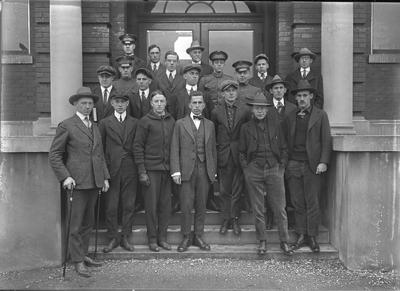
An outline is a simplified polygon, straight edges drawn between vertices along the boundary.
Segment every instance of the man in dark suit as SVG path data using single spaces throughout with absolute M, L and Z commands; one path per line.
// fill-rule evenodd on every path
M 307 80 L 300 80 L 297 86 L 291 93 L 296 96 L 296 100 L 298 104 L 298 110 L 291 112 L 284 120 L 284 128 L 289 150 L 289 162 L 286 171 L 291 198 L 295 211 L 295 230 L 298 235 L 296 243 L 293 245 L 293 249 L 298 249 L 307 242 L 313 252 L 319 252 L 320 248 L 316 240 L 320 219 L 319 197 L 321 190 L 321 185 L 327 169 L 332 149 L 332 140 L 330 132 L 330 125 L 326 112 L 312 105 L 312 99 L 317 93 Z
M 163 73 L 167 70 L 166 69 L 165 65 L 161 62 L 161 50 L 159 46 L 155 44 L 153 44 L 148 47 L 148 53 L 149 61 L 147 65 L 147 69 L 148 69 L 152 72 L 153 76 L 153 80 L 158 80 L 158 74 Z
M 137 89 L 130 94 L 129 99 L 129 111 L 131 116 L 139 119 L 146 115 L 151 109 L 150 102 L 150 97 L 151 91 L 150 86 L 152 82 L 153 75 L 148 69 L 144 68 L 140 68 L 135 71 L 135 77 L 137 84 Z
M 206 119 L 201 115 L 205 105 L 202 92 L 196 91 L 191 94 L 189 106 L 191 111 L 189 115 L 177 121 L 175 125 L 171 143 L 170 170 L 174 182 L 180 186 L 180 201 L 182 213 L 181 220 L 181 231 L 183 238 L 178 247 L 178 252 L 185 252 L 191 244 L 191 233 L 192 209 L 195 208 L 194 221 L 194 233 L 193 244 L 199 247 L 203 250 L 210 250 L 210 246 L 203 239 L 206 204 L 207 197 L 210 184 L 215 182 L 217 162 L 216 145 L 214 124 L 210 120 Z
M 272 76 L 268 74 L 267 70 L 269 69 L 270 63 L 269 59 L 266 54 L 261 53 L 256 56 L 254 60 L 255 67 L 256 71 L 256 75 L 254 76 L 249 80 L 249 84 L 259 88 L 264 91 L 265 85 L 266 85 L 268 81 L 272 80 Z
M 119 37 L 124 53 L 125 56 L 130 58 L 132 60 L 132 64 L 133 70 L 134 71 L 139 68 L 146 67 L 146 63 L 145 61 L 134 54 L 134 51 L 136 47 L 137 37 L 136 35 L 128 33 L 125 33 Z
M 112 66 L 106 65 L 101 65 L 97 70 L 97 76 L 99 81 L 99 85 L 95 86 L 92 90 L 93 94 L 97 95 L 99 97 L 99 101 L 95 105 L 92 112 L 93 120 L 97 122 L 106 117 L 112 114 L 114 110 L 111 105 L 110 101 L 112 96 L 116 95 L 116 89 L 112 84 L 114 79 L 116 75 L 116 70 Z
M 252 65 L 252 63 L 248 61 L 244 60 L 240 60 L 238 61 L 237 61 L 232 65 L 235 69 L 235 77 L 239 84 L 238 93 L 238 98 L 241 102 L 245 103 L 249 102 L 253 100 L 255 95 L 263 90 L 250 84 L 249 81 L 251 76 L 250 73 L 250 69 Z
M 129 251 L 133 251 L 134 247 L 129 241 L 132 232 L 137 186 L 137 168 L 134 162 L 133 149 L 133 143 L 137 125 L 137 119 L 128 115 L 126 110 L 129 104 L 129 100 L 128 96 L 122 95 L 115 95 L 111 100 L 111 104 L 114 109 L 114 113 L 108 117 L 100 121 L 99 126 L 103 141 L 105 157 L 111 178 L 110 186 L 110 190 L 106 198 L 106 215 L 105 220 L 108 233 L 109 243 L 102 251 L 107 254 L 119 245 Z M 122 211 L 122 229 L 120 235 L 118 232 L 118 212 Z M 121 205 L 121 209 L 119 210 L 119 205 Z
M 170 145 L 175 121 L 171 115 L 166 111 L 166 99 L 160 90 L 156 90 L 151 94 L 150 99 L 152 110 L 142 118 L 139 122 L 134 145 L 134 153 L 139 172 L 139 180 L 142 186 L 144 196 L 146 217 L 147 234 L 150 251 L 159 252 L 161 247 L 167 250 L 171 250 L 171 246 L 167 243 L 167 231 L 171 208 L 171 191 L 170 162 Z
M 183 62 L 182 64 L 183 68 L 188 65 L 190 64 L 197 65 L 201 67 L 201 71 L 200 78 L 213 72 L 213 67 L 208 64 L 203 62 L 202 59 L 203 51 L 206 49 L 202 46 L 201 46 L 198 40 L 194 40 L 189 48 L 186 49 L 187 54 L 189 54 L 191 58 L 191 60 L 187 62 Z
M 247 188 L 250 198 L 255 220 L 256 236 L 259 241 L 258 254 L 262 255 L 266 253 L 266 232 L 264 212 L 264 196 L 269 201 L 277 221 L 280 241 L 280 249 L 287 255 L 291 255 L 293 252 L 288 244 L 287 214 L 285 209 L 284 176 L 284 170 L 287 163 L 287 148 L 280 122 L 276 113 L 268 110 L 273 104 L 268 101 L 263 93 L 260 93 L 255 96 L 254 100 L 248 103 L 252 107 L 253 119 L 243 125 L 240 132 L 239 155 L 240 162 L 243 170 Z
M 323 108 L 324 101 L 323 92 L 323 82 L 322 75 L 311 68 L 311 65 L 316 58 L 316 54 L 311 51 L 307 48 L 302 48 L 298 52 L 293 54 L 293 57 L 299 65 L 299 67 L 287 76 L 285 80 L 287 81 L 288 85 L 288 92 L 290 93 L 288 96 L 288 100 L 293 103 L 296 104 L 295 96 L 290 91 L 296 89 L 298 84 L 300 80 L 307 80 L 315 90 L 315 95 L 312 102 L 317 107 L 321 109 Z
M 214 108 L 211 114 L 211 119 L 214 123 L 216 130 L 219 187 L 221 196 L 223 203 L 222 209 L 223 221 L 220 230 L 220 234 L 226 234 L 229 227 L 232 226 L 234 235 L 240 235 L 241 231 L 239 223 L 240 211 L 241 211 L 240 202 L 241 195 L 243 191 L 243 174 L 239 163 L 238 152 L 238 148 L 241 126 L 250 119 L 250 112 L 247 106 L 240 103 L 237 99 L 237 91 L 239 84 L 233 80 L 226 80 L 221 83 L 220 87 L 224 100 Z
M 82 87 L 78 89 L 77 94 L 71 96 L 69 99 L 70 104 L 74 105 L 76 109 L 76 114 L 60 123 L 57 128 L 56 133 L 49 151 L 49 162 L 57 178 L 62 184 L 64 189 L 73 190 L 73 196 L 71 213 L 69 243 L 69 252 L 76 271 L 80 276 L 87 277 L 91 276 L 90 272 L 85 266 L 98 266 L 102 264 L 95 261 L 87 256 L 90 236 L 94 223 L 94 209 L 99 191 L 107 192 L 109 187 L 109 181 L 110 177 L 104 157 L 101 136 L 96 124 L 90 121 L 89 116 L 93 108 L 99 97 L 91 93 L 90 89 L 86 87 Z

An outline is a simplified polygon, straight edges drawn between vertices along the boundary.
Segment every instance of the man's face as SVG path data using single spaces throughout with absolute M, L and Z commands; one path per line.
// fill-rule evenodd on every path
M 268 68 L 269 68 L 268 62 L 264 59 L 259 59 L 256 64 L 256 68 L 257 72 L 262 73 L 266 73 Z
M 223 71 L 225 64 L 225 60 L 214 60 L 212 63 L 212 64 L 214 71 L 218 73 Z
M 147 76 L 145 74 L 139 73 L 136 77 L 136 81 L 138 85 L 140 90 L 146 90 L 148 89 L 150 85 L 152 80 Z
M 149 57 L 151 62 L 154 63 L 158 63 L 160 60 L 160 50 L 156 47 L 152 48 L 149 52 Z
M 194 62 L 200 62 L 202 57 L 202 50 L 198 49 L 193 49 L 195 50 L 191 50 L 189 54 Z
M 86 116 L 90 114 L 94 106 L 94 103 L 92 98 L 84 97 L 82 98 L 81 98 L 75 102 L 74 101 L 74 106 L 75 106 L 77 111 L 82 114 Z
M 101 86 L 107 88 L 111 85 L 114 79 L 114 76 L 104 73 L 102 73 L 98 75 L 98 79 Z
M 304 55 L 299 58 L 299 63 L 301 68 L 306 68 L 310 67 L 311 63 L 312 65 L 313 59 L 308 55 Z
M 244 70 L 240 70 L 238 73 L 236 70 L 236 74 L 237 80 L 239 83 L 246 83 L 250 78 L 250 70 L 248 69 Z
M 125 54 L 130 55 L 134 53 L 135 45 L 133 42 L 125 42 L 121 45 L 123 46 L 123 51 L 124 49 Z
M 299 109 L 303 110 L 308 108 L 311 104 L 311 99 L 313 98 L 313 94 L 309 91 L 307 90 L 303 90 L 305 91 L 300 91 L 296 93 L 296 100 L 298 104 Z
M 253 113 L 256 119 L 260 120 L 264 119 L 268 111 L 268 107 L 267 106 L 253 105 L 252 110 Z
M 165 61 L 165 65 L 166 65 L 168 71 L 172 72 L 172 71 L 176 70 L 178 63 L 178 57 L 175 55 L 168 55 Z
M 122 78 L 131 78 L 131 74 L 133 70 L 133 67 L 131 65 L 127 64 L 121 64 L 118 68 Z
M 164 95 L 158 94 L 154 96 L 153 97 L 150 102 L 151 105 L 153 110 L 157 115 L 161 115 L 165 114 L 166 103 L 166 99 Z
M 281 101 L 283 97 L 287 90 L 285 86 L 281 83 L 277 83 L 279 84 L 274 84 L 269 91 L 273 96 L 273 98 L 279 101 L 280 99 Z
M 122 98 L 114 98 L 111 100 L 111 104 L 115 111 L 119 114 L 121 114 L 126 111 L 127 108 L 129 104 L 129 101 Z
M 188 105 L 191 110 L 191 112 L 195 115 L 200 115 L 205 107 L 205 102 L 204 104 L 203 96 L 192 96 L 189 105 Z
M 186 81 L 186 83 L 192 86 L 197 85 L 197 83 L 199 79 L 199 73 L 198 71 L 193 69 L 194 70 L 190 70 L 183 75 L 183 76 Z
M 223 96 L 226 102 L 231 104 L 235 102 L 237 98 L 237 89 L 233 86 L 229 86 L 229 87 L 225 89 L 222 93 Z

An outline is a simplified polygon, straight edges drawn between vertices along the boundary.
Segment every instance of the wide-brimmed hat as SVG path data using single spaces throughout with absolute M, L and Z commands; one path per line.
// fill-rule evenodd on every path
M 131 42 L 135 44 L 137 40 L 137 36 L 133 34 L 127 33 L 124 34 L 120 36 L 119 35 L 119 40 L 123 43 L 127 42 Z
M 247 102 L 248 105 L 255 106 L 273 106 L 273 104 L 269 99 L 268 101 L 266 97 L 263 92 L 258 92 L 252 101 Z
M 272 88 L 274 86 L 272 85 L 279 84 L 284 84 L 282 85 L 287 86 L 287 82 L 280 77 L 279 75 L 275 75 L 272 80 L 267 81 L 266 86 L 265 84 L 265 89 L 268 90 Z
M 306 80 L 303 80 L 303 79 L 299 81 L 296 88 L 292 90 L 291 91 L 292 94 L 295 95 L 300 91 L 309 91 L 314 94 L 316 93 L 316 89 L 312 87 L 310 83 Z
M 211 61 L 218 60 L 222 60 L 226 61 L 228 58 L 228 54 L 226 52 L 222 51 L 212 51 L 214 52 L 210 53 L 209 58 Z
M 220 86 L 220 90 L 223 91 L 227 89 L 232 86 L 232 87 L 236 87 L 234 88 L 238 89 L 239 85 L 235 80 L 227 79 L 229 80 L 225 80 L 221 82 Z
M 77 91 L 77 93 L 69 97 L 69 103 L 72 105 L 74 105 L 74 101 L 75 102 L 82 98 L 92 98 L 94 103 L 96 103 L 99 99 L 99 97 L 91 92 L 91 89 L 88 87 L 80 87 Z
M 301 56 L 308 55 L 309 55 L 314 61 L 317 56 L 317 55 L 307 48 L 302 48 L 298 51 L 300 52 L 293 53 L 292 56 L 296 61 L 297 62 L 298 62 Z
M 141 67 L 143 68 L 139 68 L 135 71 L 134 75 L 135 77 L 140 73 L 141 73 L 147 76 L 148 78 L 153 79 L 153 76 L 151 72 L 147 68 Z
M 183 74 L 184 74 L 189 71 L 192 70 L 197 70 L 200 74 L 201 72 L 201 66 L 196 64 L 190 64 L 186 65 L 183 69 Z
M 97 75 L 104 74 L 111 75 L 109 76 L 114 76 L 116 75 L 116 71 L 112 66 L 106 65 L 102 65 L 98 67 L 97 71 Z
M 262 54 L 258 54 L 254 59 L 254 64 L 256 64 L 257 63 L 259 59 L 265 59 L 269 65 L 270 63 L 270 61 L 266 54 L 260 53 Z
M 190 47 L 186 49 L 186 51 L 189 55 L 190 51 L 197 49 L 201 49 L 199 50 L 203 51 L 206 49 L 202 46 L 201 46 L 198 40 L 195 40 L 192 42 Z
M 239 72 L 245 70 L 249 70 L 252 65 L 253 64 L 249 61 L 245 60 L 239 60 L 232 64 L 232 67 L 236 68 L 235 69 L 235 71 Z

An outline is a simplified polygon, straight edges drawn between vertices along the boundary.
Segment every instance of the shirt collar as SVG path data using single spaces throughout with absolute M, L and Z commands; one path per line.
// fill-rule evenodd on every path
M 190 112 L 190 116 L 193 121 L 195 122 L 196 121 L 201 121 L 198 119 L 196 119 L 195 121 L 194 116 L 193 112 Z
M 82 121 L 84 120 L 86 116 L 81 113 L 77 111 L 76 114 Z M 88 115 L 87 117 L 89 117 Z
M 224 102 L 226 107 L 238 107 L 238 100 L 236 99 L 231 106 L 230 104 L 228 104 L 225 100 Z
M 117 119 L 118 121 L 120 120 L 120 116 L 122 117 L 122 121 L 124 121 L 126 117 L 126 111 L 125 111 L 121 114 L 120 114 L 115 111 L 114 110 L 114 115 Z
M 310 114 L 312 110 L 312 105 L 311 105 L 306 109 L 302 111 L 305 112 L 309 114 Z M 300 108 L 299 110 L 298 108 L 297 113 L 301 112 Z
M 277 105 L 279 101 L 274 98 L 273 97 L 273 102 L 275 107 L 277 107 Z M 284 101 L 284 98 L 283 97 L 280 101 L 284 107 L 285 104 Z
M 194 85 L 192 86 L 188 84 L 186 84 L 186 90 L 189 91 L 190 91 L 192 87 L 194 91 L 197 91 L 197 85 Z
M 171 72 L 173 76 L 175 79 L 176 71 L 177 70 L 171 71 L 170 72 L 167 68 L 166 73 L 166 74 L 168 78 Z
M 258 76 L 261 80 L 261 74 L 262 73 L 258 72 Z M 264 74 L 264 78 L 266 78 L 268 74 L 267 73 L 266 71 Z
M 112 85 L 108 86 L 110 87 L 104 88 L 106 87 L 101 86 L 101 90 L 104 95 L 104 90 L 107 89 L 107 90 L 109 94 L 112 89 Z
M 201 65 L 201 61 L 197 62 L 192 61 L 192 65 L 193 64 Z
M 141 98 L 142 96 L 142 92 L 144 91 L 145 93 L 146 98 L 148 98 L 149 94 L 149 90 L 150 92 L 149 88 L 145 90 L 141 90 L 139 88 L 139 94 Z
M 301 73 L 305 70 L 307 74 L 310 72 L 310 67 L 306 67 L 308 68 L 300 68 L 300 71 Z
M 160 62 L 154 63 L 152 61 L 151 66 L 151 70 L 155 64 L 156 65 L 156 69 L 158 69 L 160 64 Z

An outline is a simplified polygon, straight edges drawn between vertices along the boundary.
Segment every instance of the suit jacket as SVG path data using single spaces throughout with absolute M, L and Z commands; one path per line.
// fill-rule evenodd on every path
M 181 75 L 180 75 L 178 70 L 172 83 L 171 84 L 169 80 L 165 70 L 161 73 L 160 74 L 157 81 L 158 89 L 162 91 L 167 99 L 167 106 L 168 106 L 171 96 L 173 96 L 179 89 L 184 87 L 185 85 L 185 81 Z
M 190 115 L 189 115 L 177 121 L 176 121 L 171 142 L 170 167 L 171 174 L 178 172 L 180 172 L 182 181 L 190 181 L 194 168 L 196 160 L 195 138 L 192 127 L 192 122 Z M 205 133 L 205 148 L 206 164 L 208 177 L 211 183 L 215 182 L 215 177 L 217 165 L 217 160 L 216 145 L 214 124 L 210 120 L 203 118 Z
M 278 111 L 276 107 L 274 106 L 270 107 L 272 111 L 275 111 L 278 116 L 280 121 L 281 121 L 282 123 L 286 116 L 288 116 L 291 112 L 296 111 L 297 111 L 297 106 L 292 103 L 285 100 L 284 102 L 284 106 L 280 114 Z M 272 97 L 270 102 L 273 102 Z
M 153 91 L 157 90 L 159 88 L 158 81 L 159 78 L 162 73 L 166 74 L 165 73 L 166 69 L 165 65 L 160 62 L 159 66 L 157 70 L 153 72 L 151 64 L 151 62 L 149 62 L 146 67 L 151 72 L 153 77 L 152 81 L 150 85 L 150 90 Z
M 237 166 L 239 166 L 239 152 L 238 150 L 240 134 L 240 129 L 243 124 L 250 120 L 251 113 L 248 107 L 241 103 L 236 102 L 237 109 L 234 117 L 232 130 L 229 128 L 227 115 L 225 101 L 215 107 L 211 113 L 211 119 L 214 123 L 216 130 L 217 153 L 218 161 L 218 167 L 221 168 L 226 167 L 229 159 L 232 158 Z
M 287 146 L 283 130 L 281 124 L 277 115 L 275 111 L 269 111 L 266 116 L 268 135 L 272 153 L 274 154 L 276 158 L 279 163 L 286 167 L 288 159 L 288 153 Z M 247 166 L 250 161 L 251 162 L 253 154 L 257 149 L 257 131 L 256 126 L 257 126 L 254 116 L 252 119 L 243 125 L 240 132 L 239 153 L 239 162 L 244 170 Z
M 272 80 L 274 78 L 270 75 L 268 75 L 264 78 L 263 82 L 258 76 L 256 72 L 253 77 L 249 80 L 249 84 L 253 86 L 257 87 L 264 91 L 265 90 L 265 86 L 267 83 L 267 82 Z
M 105 180 L 110 178 L 104 157 L 101 136 L 98 128 L 96 124 L 92 123 L 92 133 L 76 114 L 75 115 L 63 121 L 58 125 L 55 136 L 49 151 L 49 162 L 57 178 L 60 182 L 64 181 L 67 177 L 72 177 L 76 183 L 76 189 L 86 189 L 99 188 L 103 187 Z
M 106 103 L 103 102 L 103 97 L 100 85 L 96 85 L 92 90 L 92 93 L 98 96 L 99 97 L 99 101 L 95 104 L 97 118 L 97 122 L 98 122 L 102 119 L 110 115 L 114 112 L 114 108 L 111 105 L 110 101 L 112 96 L 116 95 L 117 93 L 115 86 L 113 86 L 111 92 L 109 92 L 108 99 Z M 93 112 L 92 110 L 91 116 L 93 116 Z
M 314 173 L 319 163 L 329 164 L 330 156 L 332 149 L 332 138 L 330 132 L 330 124 L 326 112 L 314 106 L 312 109 L 308 125 L 308 129 L 306 139 L 306 150 L 310 167 Z M 295 139 L 296 120 L 297 110 L 292 112 L 284 119 L 283 126 L 288 145 L 289 155 L 293 150 Z
M 152 92 L 152 90 L 149 91 L 149 94 L 147 98 L 148 99 L 143 102 L 148 102 L 148 106 L 149 110 L 146 111 L 142 109 L 142 102 L 140 98 L 140 94 L 138 89 L 137 89 L 129 95 L 129 108 L 128 112 L 131 116 L 136 118 L 139 119 L 146 115 L 150 110 L 151 109 L 150 102 L 150 96 Z
M 309 82 L 311 86 L 317 90 L 317 94 L 313 99 L 313 104 L 322 110 L 324 104 L 323 89 L 323 84 L 322 75 L 316 72 L 311 67 L 306 79 Z M 302 78 L 300 68 L 298 68 L 287 76 L 285 80 L 288 82 L 288 91 L 287 89 L 288 100 L 296 105 L 297 103 L 294 95 L 290 93 L 292 90 L 297 88 L 297 84 Z
M 114 115 L 108 116 L 107 118 L 100 120 L 99 127 L 104 147 L 104 152 L 106 163 L 108 167 L 111 177 L 115 176 L 120 168 L 122 159 L 128 152 L 128 158 L 134 159 L 133 150 L 133 144 L 137 126 L 138 120 L 132 117 L 127 114 L 124 122 L 125 130 L 122 135 L 120 130 L 121 124 Z

